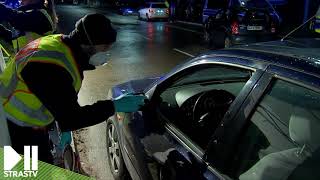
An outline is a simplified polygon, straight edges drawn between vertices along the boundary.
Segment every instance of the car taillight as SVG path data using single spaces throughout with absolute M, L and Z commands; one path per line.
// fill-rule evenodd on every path
M 231 25 L 231 28 L 232 34 L 239 34 L 239 23 L 235 21 L 235 23 L 234 21 Z
M 154 9 L 149 9 L 149 13 L 154 13 L 155 12 Z

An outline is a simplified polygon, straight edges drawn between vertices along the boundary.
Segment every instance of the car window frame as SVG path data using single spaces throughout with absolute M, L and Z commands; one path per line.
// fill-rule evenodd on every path
M 241 64 L 233 63 L 222 61 L 211 62 L 209 63 L 198 64 L 195 62 L 185 68 L 183 68 L 174 73 L 158 84 L 153 87 L 154 88 L 151 99 L 151 103 L 156 96 L 160 96 L 163 91 L 175 82 L 175 80 L 184 75 L 186 71 L 189 73 L 191 72 L 187 70 L 193 69 L 196 66 L 204 66 L 208 67 L 216 65 L 223 66 L 238 68 L 250 71 L 252 71 L 253 74 L 247 82 L 234 101 L 227 112 L 222 121 L 229 118 L 234 114 L 236 114 L 235 110 L 241 107 L 241 105 L 246 98 L 246 96 L 250 94 L 251 90 L 253 89 L 255 85 L 262 76 L 264 74 L 264 70 L 252 66 L 252 59 L 242 59 L 248 62 L 248 66 Z M 171 122 L 168 120 L 166 120 L 164 124 L 165 129 L 178 141 L 188 149 L 198 158 L 202 161 L 208 165 L 207 168 L 209 170 L 213 173 L 217 175 L 218 173 L 220 179 L 224 179 L 220 172 L 215 169 L 214 166 L 209 166 L 209 164 L 205 158 L 205 151 L 194 143 L 189 137 L 189 136 L 185 134 Z M 160 111 L 158 106 L 156 106 L 157 116 L 159 115 L 162 119 L 168 119 Z
M 204 154 L 199 146 L 198 146 L 187 136 L 174 125 L 175 124 L 169 123 L 165 123 L 164 126 L 165 129 L 168 134 L 169 134 L 178 142 L 185 148 L 190 152 L 202 163 L 208 165 L 208 163 L 204 160 L 203 156 Z M 220 172 L 213 168 L 207 166 L 207 170 L 208 170 L 214 174 L 219 179 L 224 180 L 224 179 Z M 156 112 L 160 117 L 160 119 L 164 119 L 168 122 L 167 118 L 162 114 L 158 108 L 157 108 Z
M 263 72 L 259 69 L 254 68 L 241 65 L 234 64 L 221 62 L 211 62 L 213 63 L 195 64 L 189 66 L 178 71 L 150 89 L 156 88 L 153 91 L 150 101 L 154 101 L 154 99 L 156 96 L 160 96 L 161 93 L 166 89 L 172 85 L 178 79 L 184 75 L 190 73 L 190 71 L 188 71 L 192 68 L 193 70 L 195 67 L 198 69 L 196 66 L 205 66 L 207 67 L 216 65 L 220 66 L 230 66 L 230 67 L 246 69 L 247 70 L 252 71 L 253 74 L 248 81 L 252 79 L 253 76 L 261 76 Z M 147 92 L 147 96 L 150 93 L 152 92 Z M 200 70 L 203 67 L 199 68 Z M 239 96 L 241 92 L 240 92 L 238 96 Z M 258 79 L 254 80 L 257 81 L 257 80 Z M 243 91 L 243 90 L 244 89 L 240 90 Z M 257 74 L 259 75 L 254 75 Z
M 213 148 L 219 149 L 219 140 L 226 138 L 230 132 L 226 130 L 231 128 L 235 138 L 231 139 L 231 143 L 234 143 L 238 141 L 240 137 L 238 134 L 245 133 L 245 130 L 240 130 L 250 121 L 250 117 L 261 101 L 270 88 L 272 88 L 273 82 L 276 80 L 282 80 L 290 83 L 294 85 L 300 86 L 313 91 L 320 93 L 320 77 L 301 71 L 287 67 L 272 64 L 268 65 L 263 75 L 258 81 L 256 86 L 250 93 L 241 106 L 240 110 L 236 114 L 235 118 L 230 118 L 227 123 L 227 120 L 223 122 L 221 127 L 217 130 L 209 145 Z M 206 152 L 205 155 L 206 161 L 209 165 L 214 167 L 216 164 L 212 160 L 208 159 L 208 152 Z M 217 162 L 221 162 L 227 160 L 219 157 Z M 232 153 L 228 153 L 224 156 L 232 155 L 235 152 L 229 151 Z M 220 146 L 227 146 L 222 142 Z M 313 83 L 318 81 L 318 84 Z M 241 112 L 244 115 L 240 115 Z M 229 128 L 228 125 L 232 125 Z M 237 129 L 235 132 L 235 127 Z M 210 150 L 209 146 L 208 151 Z M 221 157 L 221 155 L 218 156 Z
M 168 80 L 170 83 L 174 77 L 179 73 L 189 68 L 203 64 L 212 65 L 217 64 L 221 65 L 232 66 L 240 68 L 243 68 L 254 71 L 264 70 L 266 67 L 265 65 L 257 62 L 256 59 L 251 58 L 247 57 L 222 54 L 216 54 L 218 55 L 210 56 L 202 56 L 192 59 L 191 60 L 187 65 L 185 64 L 181 64 L 179 65 L 174 69 L 165 75 L 161 77 L 160 78 L 156 83 L 151 86 L 144 92 L 147 96 L 148 98 L 153 99 L 151 98 L 157 94 L 159 95 L 159 91 L 161 91 L 161 89 L 167 88 Z

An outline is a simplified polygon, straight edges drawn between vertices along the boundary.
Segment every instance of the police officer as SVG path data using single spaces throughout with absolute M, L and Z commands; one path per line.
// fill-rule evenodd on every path
M 0 23 L 2 22 L 9 23 L 11 27 L 9 28 L 12 32 L 12 44 L 16 53 L 24 46 L 28 43 L 42 36 L 52 34 L 56 30 L 57 18 L 55 10 L 53 0 L 21 0 L 21 6 L 16 10 L 8 7 L 3 4 L 0 4 Z
M 77 101 L 77 96 L 81 86 L 83 78 L 83 72 L 86 70 L 93 70 L 95 67 L 106 63 L 108 56 L 107 52 L 116 40 L 116 32 L 111 25 L 110 20 L 101 14 L 91 14 L 83 17 L 76 23 L 75 28 L 69 35 L 51 35 L 40 38 L 28 44 L 20 51 L 15 55 L 15 60 L 10 62 L 3 74 L 0 75 L 0 94 L 4 101 L 3 105 L 8 120 L 8 124 L 13 147 L 17 151 L 23 154 L 23 145 L 39 145 L 39 160 L 45 161 L 51 163 L 52 160 L 49 147 L 48 134 L 42 127 L 46 127 L 51 124 L 54 120 L 58 122 L 62 132 L 71 131 L 97 124 L 104 121 L 116 111 L 125 112 L 136 111 L 143 103 L 144 97 L 140 96 L 126 96 L 113 101 L 109 100 L 105 100 L 99 101 L 91 105 L 81 107 Z

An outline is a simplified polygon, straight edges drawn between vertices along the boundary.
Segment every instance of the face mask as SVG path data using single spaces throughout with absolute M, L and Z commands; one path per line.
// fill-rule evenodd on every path
M 104 64 L 108 62 L 109 60 L 109 55 L 110 57 L 109 53 L 105 52 L 99 52 L 90 57 L 89 61 L 89 65 L 90 64 L 94 66 L 99 66 Z

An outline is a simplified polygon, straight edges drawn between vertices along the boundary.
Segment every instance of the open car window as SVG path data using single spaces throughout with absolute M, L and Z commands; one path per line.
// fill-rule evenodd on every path
M 173 84 L 173 87 L 178 86 L 180 86 L 190 84 L 211 82 L 218 81 L 224 81 L 233 80 L 237 81 L 238 80 L 245 80 L 251 77 L 251 72 L 244 70 L 243 71 L 238 69 L 230 68 L 223 68 L 216 66 L 218 67 L 213 67 L 201 70 L 191 74 L 187 75 Z
M 216 128 L 220 123 L 228 109 L 250 78 L 253 72 L 249 70 L 228 66 L 220 65 L 212 65 L 202 68 L 197 68 L 187 73 L 183 73 L 182 77 L 178 78 L 170 85 L 160 93 L 160 101 L 159 108 L 162 115 L 166 117 L 168 121 L 181 131 L 199 147 L 205 149 Z

